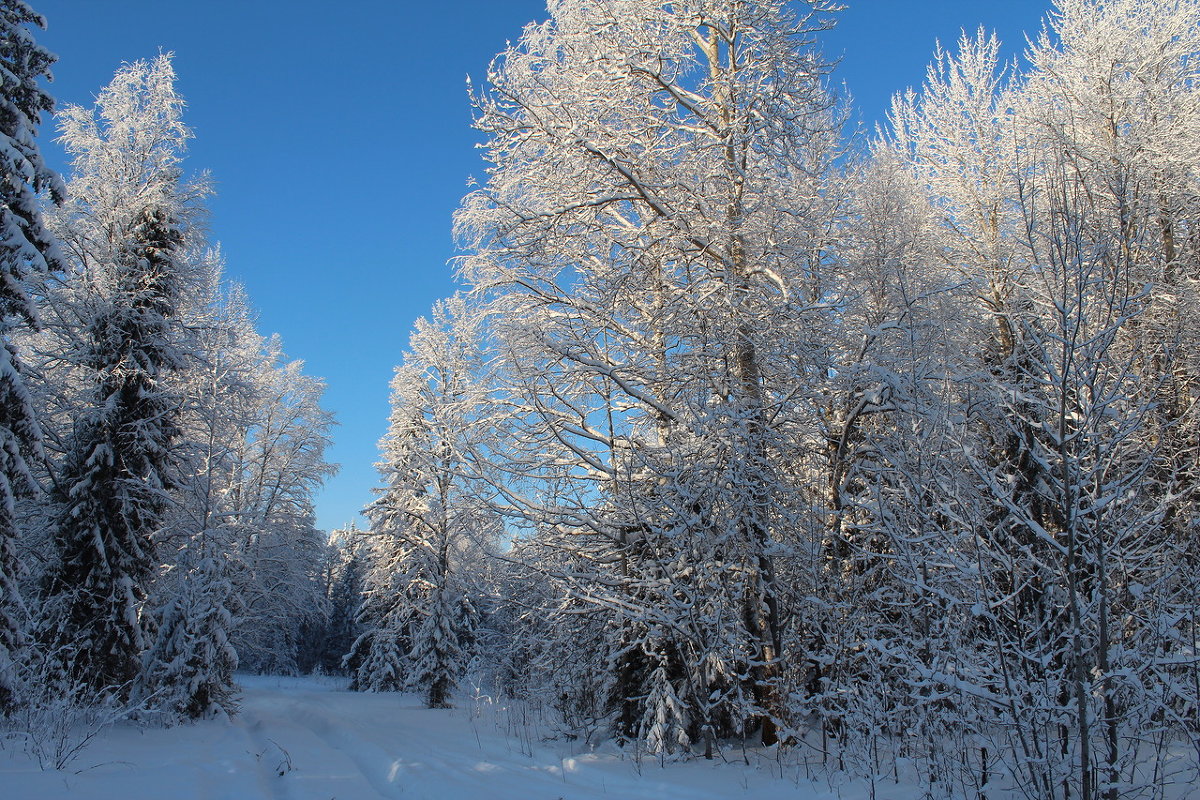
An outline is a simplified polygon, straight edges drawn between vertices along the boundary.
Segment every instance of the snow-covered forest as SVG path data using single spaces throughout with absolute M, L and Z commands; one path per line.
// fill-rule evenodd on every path
M 46 83 L 53 60 L 35 41 L 42 21 L 24 0 L 0 0 L 0 158 L 4 171 L 0 250 L 0 758 L 24 752 L 57 770 L 110 727 L 236 725 L 240 695 L 235 673 L 342 675 L 354 693 L 412 693 L 429 709 L 465 708 L 523 742 L 550 739 L 660 767 L 758 758 L 829 782 L 890 780 L 913 797 L 1069 800 L 1186 797 L 1200 772 L 1200 0 L 1059 0 L 1012 64 L 985 30 L 935 52 L 923 86 L 897 95 L 886 122 L 869 135 L 853 131 L 821 38 L 838 20 L 835 0 L 558 0 L 503 51 L 470 95 L 487 169 L 453 219 L 460 290 L 418 321 L 397 367 L 369 527 L 317 531 L 312 497 L 334 468 L 323 458 L 334 420 L 320 406 L 323 385 L 255 327 L 252 300 L 222 276 L 223 256 L 203 224 L 209 184 L 183 168 L 189 132 L 169 55 L 121 66 L 91 107 L 55 107 Z M 63 177 L 46 168 L 35 135 L 52 124 L 72 161 Z

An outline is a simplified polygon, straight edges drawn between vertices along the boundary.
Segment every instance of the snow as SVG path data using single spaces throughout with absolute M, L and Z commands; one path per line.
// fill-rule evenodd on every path
M 538 729 L 520 722 L 521 716 L 482 698 L 461 700 L 459 709 L 427 710 L 414 694 L 348 692 L 340 679 L 238 676 L 243 689 L 241 710 L 235 717 L 166 729 L 148 728 L 126 722 L 103 732 L 63 771 L 42 770 L 10 741 L 0 753 L 0 781 L 6 798 L 117 800 L 145 797 L 178 800 L 369 800 L 373 798 L 527 800 L 564 800 L 680 798 L 711 800 L 754 796 L 757 800 L 853 800 L 869 796 L 868 785 L 807 776 L 802 763 L 781 766 L 769 751 L 749 752 L 745 763 L 740 748 L 715 761 L 660 762 L 651 756 L 638 760 L 609 744 L 592 751 L 581 741 L 542 740 Z M 902 800 L 921 796 L 916 788 L 888 785 L 880 796 Z

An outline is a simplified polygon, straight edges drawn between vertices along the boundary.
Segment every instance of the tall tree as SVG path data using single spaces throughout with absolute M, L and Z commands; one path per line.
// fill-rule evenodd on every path
M 956 500 L 925 517 L 950 556 L 921 580 L 968 635 L 956 652 L 956 674 L 972 678 L 951 686 L 963 696 L 958 723 L 984 734 L 1030 792 L 1044 797 L 1114 797 L 1163 767 L 1159 745 L 1129 746 L 1139 737 L 1195 736 L 1169 709 L 1189 705 L 1194 666 L 1163 657 L 1188 636 L 1189 570 L 1171 561 L 1189 551 L 1195 431 L 1194 373 L 1187 357 L 1196 304 L 1187 276 L 1196 264 L 1191 226 L 1198 125 L 1195 62 L 1200 13 L 1197 3 L 1063 0 L 1028 54 L 1029 69 L 1006 84 L 1000 79 L 995 39 L 964 39 L 957 55 L 940 54 L 919 103 L 912 95 L 896 104 L 896 144 L 941 217 L 940 258 L 961 274 L 995 335 L 982 339 L 973 368 L 958 375 L 962 442 L 946 454 L 971 473 L 971 485 L 942 484 Z
M 367 555 L 364 533 L 353 524 L 348 527 L 331 532 L 325 574 L 325 584 L 329 607 L 328 622 L 320 632 L 319 647 L 314 649 L 314 668 L 328 674 L 344 674 L 357 669 L 357 665 L 346 660 L 360 632 L 357 620 L 362 603 L 363 581 Z
M 236 568 L 234 541 L 221 500 L 233 445 L 244 434 L 247 388 L 258 362 L 245 359 L 247 339 L 256 346 L 261 340 L 253 331 L 242 291 L 222 284 L 223 261 L 217 249 L 183 256 L 196 265 L 197 280 L 193 289 L 180 297 L 179 315 L 187 334 L 186 367 L 175 378 L 184 399 L 177 446 L 179 473 L 164 531 L 154 544 L 158 562 L 146 604 L 156 633 L 143 659 L 143 672 L 135 689 L 136 699 L 161 712 L 166 722 L 232 712 L 236 708 L 233 672 L 239 662 L 231 640 L 241 603 L 232 578 Z
M 126 697 L 140 669 L 142 652 L 150 645 L 150 622 L 143 606 L 154 567 L 153 540 L 167 520 L 168 492 L 178 484 L 173 458 L 182 400 L 171 380 L 183 363 L 176 316 L 189 279 L 181 257 L 193 232 L 192 189 L 181 182 L 179 165 L 190 133 L 182 122 L 183 101 L 176 92 L 169 56 L 124 65 L 98 97 L 94 110 L 71 105 L 61 115 L 62 141 L 75 159 L 61 235 L 85 289 L 79 293 L 82 336 L 71 354 L 83 385 L 79 408 L 58 478 L 59 514 L 55 536 L 61 561 L 48 577 L 49 617 L 45 627 L 48 643 L 70 677 L 94 696 L 111 693 Z
M 839 128 L 812 35 L 829 25 L 833 4 L 822 2 L 573 2 L 550 3 L 551 20 L 533 27 L 495 63 L 479 103 L 478 127 L 489 137 L 490 180 L 459 210 L 458 227 L 470 252 L 462 263 L 466 278 L 495 298 L 514 414 L 510 472 L 520 474 L 504 492 L 509 514 L 539 527 L 588 566 L 557 575 L 578 599 L 614 621 L 611 651 L 599 659 L 615 666 L 622 729 L 670 750 L 707 731 L 758 730 L 769 743 L 786 714 L 781 676 L 783 626 L 775 564 L 782 524 L 797 508 L 778 471 L 797 382 L 818 374 L 800 330 L 821 328 L 812 307 L 823 303 L 821 243 L 829 222 L 823 191 Z M 673 732 L 659 737 L 659 718 L 673 719 Z
M 483 560 L 498 534 L 497 522 L 472 484 L 469 465 L 484 444 L 476 438 L 484 396 L 480 359 L 481 317 L 458 295 L 436 305 L 430 319 L 418 320 L 409 351 L 392 381 L 392 414 L 388 434 L 382 442 L 384 489 L 368 510 L 376 543 L 368 587 L 372 602 L 363 609 L 368 628 L 362 636 L 363 659 L 354 679 L 357 686 L 370 689 L 405 687 L 422 691 L 430 707 L 448 707 L 452 692 L 474 655 L 479 586 Z
M 236 434 L 221 502 L 236 565 L 235 583 L 245 608 L 233 639 L 244 668 L 265 672 L 296 672 L 299 667 L 302 630 L 321 627 L 328 618 L 323 573 L 327 549 L 327 535 L 315 527 L 314 495 L 325 479 L 337 469 L 324 458 L 334 420 L 319 404 L 325 387 L 321 379 L 303 374 L 303 362 L 287 360 L 278 337 L 259 340 L 244 419 L 233 429 Z M 219 392 L 208 399 L 220 410 L 222 398 Z
M 44 27 L 44 20 L 21 0 L 0 1 L 0 713 L 12 703 L 15 677 L 14 653 L 22 644 L 21 600 L 17 584 L 21 569 L 15 551 L 14 495 L 33 481 L 25 458 L 40 447 L 40 429 L 10 334 L 16 326 L 36 325 L 37 314 L 27 283 L 32 273 L 44 273 L 58 266 L 61 259 L 55 240 L 43 222 L 38 194 L 47 191 L 55 202 L 60 202 L 64 191 L 57 176 L 46 167 L 35 141 L 42 114 L 53 109 L 53 99 L 39 83 L 49 77 L 54 57 L 35 42 L 28 26 Z

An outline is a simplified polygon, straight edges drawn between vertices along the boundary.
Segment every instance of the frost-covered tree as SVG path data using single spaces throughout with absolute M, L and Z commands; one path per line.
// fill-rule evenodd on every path
M 86 686 L 92 696 L 114 693 L 125 697 L 141 669 L 141 655 L 151 642 L 152 625 L 144 605 L 155 566 L 154 539 L 166 524 L 170 491 L 179 484 L 173 453 L 183 401 L 172 375 L 184 365 L 177 314 L 190 279 L 185 259 L 194 213 L 188 201 L 194 190 L 181 181 L 179 165 L 190 133 L 181 120 L 183 102 L 175 90 L 170 58 L 162 55 L 155 60 L 124 65 L 97 98 L 95 109 L 70 106 L 60 116 L 61 139 L 74 160 L 68 199 L 60 218 L 60 236 L 79 282 L 75 294 L 78 325 L 71 349 L 60 357 L 74 365 L 79 395 L 57 482 L 58 511 L 54 536 L 59 560 L 47 579 L 46 643 L 71 680 Z
M 234 558 L 235 540 L 223 501 L 234 446 L 246 432 L 247 385 L 259 362 L 247 354 L 246 340 L 258 345 L 260 340 L 253 331 L 245 299 L 239 288 L 222 286 L 223 263 L 218 251 L 210 251 L 195 255 L 202 280 L 181 301 L 180 315 L 188 332 L 185 368 L 176 377 L 185 400 L 180 419 L 177 446 L 179 480 L 171 495 L 169 520 L 154 546 L 159 564 L 146 604 L 154 622 L 155 638 L 143 658 L 143 672 L 136 687 L 137 701 L 165 713 L 167 722 L 234 711 L 233 670 L 239 662 L 231 640 L 242 601 L 233 584 L 238 565 Z
M 471 465 L 483 443 L 476 439 L 485 396 L 480 364 L 481 319 L 460 295 L 435 305 L 431 318 L 418 320 L 408 351 L 392 382 L 392 413 L 388 433 L 381 444 L 384 488 L 370 508 L 373 563 L 367 577 L 367 597 L 360 620 L 366 627 L 355 648 L 363 653 L 354 681 L 358 688 L 375 691 L 407 687 L 424 693 L 429 707 L 448 707 L 453 689 L 473 659 L 481 562 L 497 536 L 497 523 L 473 485 Z
M 243 668 L 264 672 L 295 673 L 299 668 L 302 631 L 323 626 L 328 618 L 323 572 L 327 554 L 327 535 L 315 527 L 314 494 L 336 467 L 324 460 L 334 419 L 320 404 L 325 384 L 319 379 L 303 374 L 303 362 L 287 361 L 278 338 L 259 339 L 245 426 L 240 428 L 222 494 L 225 524 L 231 535 L 232 558 L 236 563 L 234 579 L 243 604 L 243 616 L 233 637 Z M 221 395 L 210 398 L 220 407 Z
M 926 704 L 921 688 L 901 681 L 893 658 L 900 653 L 929 665 L 944 653 L 916 632 L 939 627 L 929 623 L 938 598 L 922 586 L 922 569 L 936 558 L 942 532 L 936 520 L 948 481 L 963 471 L 945 450 L 957 444 L 949 419 L 956 410 L 955 380 L 979 326 L 970 324 L 970 304 L 960 277 L 937 261 L 936 214 L 904 162 L 882 147 L 861 162 L 848 164 L 837 188 L 845 213 L 838 226 L 835 259 L 840 300 L 823 349 L 829 375 L 804 398 L 821 431 L 814 458 L 794 461 L 791 477 L 813 497 L 813 507 L 823 512 L 797 524 L 793 534 L 811 554 L 808 559 L 788 559 L 781 568 L 782 579 L 792 590 L 784 605 L 799 620 L 789 632 L 796 640 L 788 649 L 806 656 L 788 665 L 803 693 L 825 752 L 836 752 L 839 760 L 879 772 L 888 753 L 878 731 L 893 729 L 894 717 L 911 721 Z
M 514 540 L 501 559 L 496 559 L 491 581 L 498 599 L 481 634 L 483 652 L 490 664 L 493 684 L 498 692 L 527 701 L 534 710 L 552 709 L 545 719 L 562 725 L 570 736 L 601 737 L 612 735 L 612 697 L 618 673 L 605 659 L 613 627 L 621 622 L 590 612 L 588 604 L 560 582 L 546 580 L 545 575 L 567 572 L 573 566 L 586 566 L 586 562 L 556 548 L 539 536 Z
M 181 479 L 172 496 L 170 531 L 158 541 L 159 554 L 165 565 L 178 563 L 197 548 L 217 555 L 234 587 L 232 600 L 239 609 L 236 630 L 229 632 L 245 669 L 295 671 L 304 629 L 323 620 L 325 536 L 313 527 L 313 495 L 333 468 L 323 460 L 332 418 L 320 406 L 322 382 L 302 373 L 303 364 L 287 360 L 278 337 L 264 337 L 255 330 L 252 310 L 242 288 L 222 283 L 220 254 L 212 251 L 197 255 L 207 277 L 199 291 L 189 294 L 181 313 L 189 333 L 186 369 L 177 376 L 185 400 L 177 445 Z M 172 591 L 170 578 L 165 576 L 155 593 L 168 599 Z
M 144 656 L 144 672 L 139 678 L 140 701 L 169 715 L 168 719 L 192 719 L 230 713 L 236 710 L 233 672 L 238 666 L 238 657 L 231 640 L 237 599 L 225 553 L 217 551 L 216 542 L 202 540 L 192 543 L 168 574 L 158 579 L 169 588 L 169 594 L 154 610 L 155 640 Z
M 362 604 L 363 583 L 368 554 L 364 533 L 353 523 L 346 528 L 334 531 L 330 536 L 324 583 L 328 605 L 328 620 L 318 633 L 312 652 L 312 667 L 328 674 L 341 674 L 356 670 L 357 664 L 344 663 L 360 633 L 357 621 Z
M 29 277 L 55 269 L 61 260 L 55 240 L 43 222 L 38 194 L 46 191 L 55 202 L 61 201 L 63 190 L 59 179 L 45 164 L 35 141 L 42 114 L 52 110 L 53 100 L 39 82 L 49 78 L 54 57 L 35 42 L 29 26 L 44 27 L 44 20 L 21 0 L 5 0 L 0 3 L 0 713 L 10 708 L 16 677 L 13 657 L 24 641 L 21 598 L 18 587 L 21 566 L 16 555 L 15 494 L 32 483 L 26 457 L 40 447 L 40 428 L 10 334 L 15 327 L 35 325 L 38 314 L 29 290 Z
M 1056 593 L 1065 612 L 1054 658 L 1071 702 L 1054 711 L 1063 728 L 1063 762 L 1084 797 L 1116 798 L 1129 785 L 1144 786 L 1168 767 L 1158 744 L 1165 738 L 1195 736 L 1195 727 L 1162 718 L 1162 709 L 1196 704 L 1186 676 L 1195 676 L 1195 664 L 1167 667 L 1162 658 L 1190 633 L 1185 610 L 1194 600 L 1194 586 L 1177 560 L 1195 536 L 1177 515 L 1194 491 L 1196 370 L 1187 354 L 1196 319 L 1196 299 L 1184 275 L 1195 272 L 1194 217 L 1200 114 L 1195 54 L 1200 50 L 1200 4 L 1065 1 L 1032 49 L 1020 130 L 1022 241 L 1037 272 L 1027 289 L 1036 323 L 1027 322 L 1028 364 L 1039 385 L 1031 400 L 1046 407 L 1031 414 L 1041 429 L 1031 441 L 1031 453 L 1050 472 L 1037 491 L 1051 514 L 1046 530 L 1060 547 L 1046 594 Z
M 507 514 L 576 558 L 569 571 L 551 573 L 577 601 L 611 623 L 594 662 L 614 673 L 612 696 L 602 700 L 623 733 L 671 749 L 715 735 L 754 732 L 770 743 L 788 716 L 783 670 L 784 621 L 776 561 L 805 500 L 779 471 L 802 450 L 788 425 L 799 420 L 798 386 L 824 374 L 814 354 L 827 300 L 823 252 L 831 216 L 823 191 L 839 128 L 812 35 L 828 25 L 833 5 L 822 2 L 564 2 L 550 3 L 550 21 L 531 27 L 494 65 L 478 102 L 477 126 L 488 136 L 489 180 L 464 202 L 456 223 L 470 254 L 462 262 L 464 277 L 492 298 L 512 419 L 495 455 L 512 477 L 501 489 Z M 660 719 L 682 732 L 659 737 Z
M 953 714 L 940 714 L 941 730 L 973 730 L 983 741 L 975 772 L 986 776 L 989 751 L 1036 797 L 1112 797 L 1153 786 L 1170 767 L 1162 742 L 1195 734 L 1172 709 L 1195 706 L 1188 678 L 1196 663 L 1177 649 L 1191 634 L 1186 596 L 1192 585 L 1177 560 L 1194 540 L 1178 512 L 1190 503 L 1194 374 L 1187 358 L 1195 304 L 1185 274 L 1192 270 L 1189 205 L 1193 202 L 1197 127 L 1195 72 L 1199 15 L 1197 4 L 1069 1 L 1061 3 L 1028 54 L 1029 68 L 1006 85 L 1000 80 L 994 39 L 963 40 L 958 55 L 941 54 L 918 101 L 914 94 L 896 104 L 894 144 L 942 218 L 936 247 L 977 299 L 978 320 L 995 330 L 956 371 L 959 441 L 946 451 L 972 478 L 937 484 L 953 502 L 934 505 L 922 516 L 945 557 L 923 571 L 920 583 L 959 632 L 941 643 L 955 657 L 941 667 L 908 659 L 906 668 L 961 698 Z

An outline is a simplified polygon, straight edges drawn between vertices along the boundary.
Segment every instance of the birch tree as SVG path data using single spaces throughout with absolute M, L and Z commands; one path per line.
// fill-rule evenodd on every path
M 780 492 L 777 418 L 794 390 L 798 358 L 780 332 L 796 332 L 819 289 L 824 179 L 838 127 L 811 35 L 829 24 L 829 4 L 700 2 L 665 5 L 632 0 L 600 3 L 552 2 L 550 21 L 532 27 L 496 62 L 478 102 L 478 126 L 489 138 L 490 179 L 459 210 L 458 228 L 470 253 L 462 262 L 464 277 L 495 298 L 515 412 L 516 446 L 510 454 L 524 476 L 504 494 L 511 514 L 558 537 L 556 546 L 579 554 L 589 571 L 558 576 L 576 597 L 620 622 L 608 661 L 619 671 L 615 698 L 625 732 L 673 750 L 714 731 L 755 730 L 769 743 L 786 714 L 780 670 L 783 633 L 773 552 L 790 500 Z M 665 714 L 675 732 L 650 735 Z M 677 714 L 643 701 L 649 696 L 682 710 Z
M 1189 3 L 1063 2 L 1028 54 L 1030 69 L 1006 86 L 1000 82 L 994 39 L 964 40 L 957 56 L 940 55 L 919 103 L 903 100 L 896 105 L 897 143 L 942 215 L 941 256 L 973 286 L 983 317 L 995 326 L 994 344 L 981 348 L 977 367 L 960 375 L 966 424 L 961 454 L 974 479 L 935 522 L 969 534 L 950 549 L 945 578 L 957 573 L 970 579 L 945 584 L 947 607 L 971 631 L 952 688 L 962 694 L 980 732 L 999 731 L 994 748 L 1031 793 L 1045 797 L 1109 797 L 1154 785 L 1165 768 L 1162 742 L 1189 729 L 1144 718 L 1192 701 L 1163 699 L 1189 684 L 1178 677 L 1195 666 L 1170 657 L 1176 676 L 1165 675 L 1163 655 L 1189 636 L 1186 612 L 1172 602 L 1181 574 L 1166 554 L 1186 552 L 1175 510 L 1187 495 L 1188 469 L 1166 466 L 1188 458 L 1189 371 L 1177 348 L 1190 336 L 1175 326 L 1193 305 L 1175 270 L 1188 270 L 1189 252 L 1177 245 L 1194 157 L 1194 74 L 1196 7 Z M 1135 729 L 1146 731 L 1142 746 L 1129 746 Z
M 236 709 L 233 673 L 239 662 L 233 642 L 235 619 L 243 607 L 234 579 L 237 572 L 236 539 L 228 523 L 229 508 L 222 501 L 228 489 L 233 453 L 249 427 L 250 384 L 259 364 L 261 338 L 253 330 L 245 298 L 240 289 L 223 285 L 223 261 L 218 250 L 209 250 L 197 258 L 204 279 L 182 299 L 180 313 L 187 331 L 186 368 L 177 376 L 185 402 L 181 410 L 177 447 L 179 480 L 171 495 L 168 524 L 155 543 L 157 564 L 147 603 L 156 634 L 142 660 L 142 673 L 135 688 L 135 700 L 163 713 L 166 722 L 232 713 Z
M 253 371 L 248 377 L 251 391 L 243 422 L 238 425 L 221 494 L 224 524 L 232 546 L 236 586 L 244 610 L 233 640 L 244 668 L 262 672 L 295 673 L 299 668 L 302 630 L 324 624 L 327 612 L 322 572 L 327 552 L 327 536 L 315 527 L 315 495 L 325 479 L 337 469 L 324 458 L 335 420 L 320 404 L 324 389 L 323 381 L 303 373 L 304 362 L 287 360 L 278 337 L 262 338 L 255 333 Z M 220 394 L 209 399 L 219 406 Z

